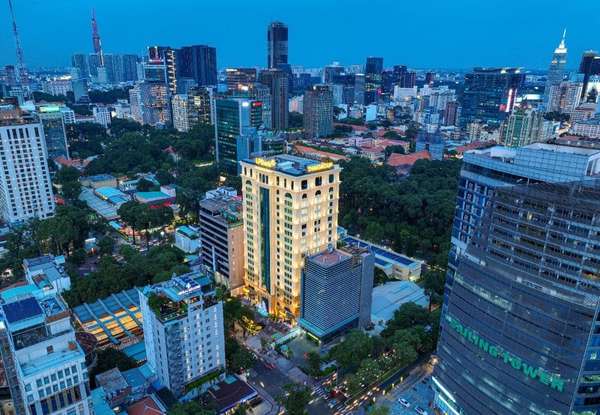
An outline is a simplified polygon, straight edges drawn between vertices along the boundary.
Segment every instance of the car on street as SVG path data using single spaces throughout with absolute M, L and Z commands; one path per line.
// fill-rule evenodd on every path
M 410 402 L 403 398 L 399 398 L 398 400 L 398 404 L 399 403 L 406 408 L 409 408 L 410 406 Z
M 427 411 L 420 407 L 416 407 L 414 411 L 420 415 L 428 415 Z

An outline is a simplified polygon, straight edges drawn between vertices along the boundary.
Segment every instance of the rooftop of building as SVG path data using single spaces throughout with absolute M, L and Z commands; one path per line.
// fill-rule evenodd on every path
M 31 327 L 43 324 L 44 322 L 58 319 L 69 316 L 69 312 L 67 307 L 58 296 L 54 295 L 44 296 L 43 292 L 33 285 L 15 287 L 2 292 L 2 319 L 10 332 L 16 332 Z
M 365 241 L 352 236 L 346 236 L 341 241 L 346 244 L 353 246 L 369 249 L 375 257 L 375 261 L 380 263 L 385 262 L 392 262 L 407 268 L 420 267 L 422 262 L 405 256 L 388 249 L 386 249 L 370 242 Z
M 92 303 L 85 303 L 75 307 L 72 309 L 74 317 L 86 332 L 94 334 L 100 346 L 111 343 L 114 344 L 119 344 L 126 340 L 131 341 L 136 339 L 142 332 L 142 317 L 139 308 L 139 297 L 137 289 L 129 289 L 109 296 Z
M 424 150 L 409 154 L 392 153 L 386 162 L 386 164 L 392 167 L 411 166 L 415 164 L 419 160 L 431 160 L 431 156 L 428 150 Z
M 177 228 L 176 227 L 176 232 L 181 234 L 189 238 L 195 239 L 199 237 L 199 229 L 196 227 L 189 225 L 184 225 Z
M 147 286 L 140 290 L 148 299 L 148 305 L 160 320 L 164 322 L 182 317 L 187 314 L 187 304 L 194 303 L 201 299 L 212 301 L 215 293 L 215 287 L 213 278 L 203 271 L 194 271 L 189 273 L 173 277 L 169 280 L 160 283 Z
M 214 214 L 218 214 L 226 221 L 230 224 L 237 224 L 242 222 L 242 199 L 233 188 L 223 187 L 207 192 L 205 198 L 200 201 L 201 208 Z
M 94 412 L 95 415 L 115 415 L 115 413 L 107 402 L 106 393 L 102 387 L 95 388 L 91 392 L 92 403 Z
M 346 161 L 350 159 L 343 155 L 316 149 L 312 147 L 303 145 L 296 144 L 293 149 L 300 154 L 309 156 L 313 156 L 318 158 L 322 160 L 328 159 L 336 162 L 339 161 Z
M 256 390 L 251 386 L 249 384 L 238 378 L 230 375 L 225 378 L 226 379 L 213 386 L 208 391 L 208 393 L 217 405 L 217 410 L 219 414 L 225 413 L 229 411 L 237 405 L 241 403 L 249 401 L 258 395 Z
M 102 387 L 110 394 L 114 392 L 126 389 L 129 385 L 119 369 L 115 367 L 106 371 L 96 375 L 95 379 L 97 385 Z
M 147 396 L 139 401 L 131 405 L 127 409 L 127 415 L 164 415 L 168 412 L 166 410 L 158 400 L 151 396 Z
M 92 182 L 97 182 L 109 180 L 115 180 L 117 179 L 113 176 L 109 174 L 99 174 L 97 175 L 87 176 L 82 179 Z
M 585 148 L 562 145 L 542 143 L 533 143 L 519 148 L 500 146 L 495 146 L 483 149 L 472 150 L 466 153 L 465 156 L 470 155 L 484 156 L 486 157 L 502 159 L 508 159 L 515 158 L 519 152 L 524 153 L 534 151 L 546 151 L 558 153 L 570 154 L 586 156 L 591 156 L 600 153 L 600 150 Z
M 412 302 L 423 307 L 428 306 L 428 299 L 423 289 L 413 282 L 406 280 L 401 281 L 393 281 L 374 287 L 372 294 L 372 305 L 371 318 L 374 324 L 379 325 L 383 324 L 393 318 L 395 311 L 404 303 Z
M 351 255 L 342 251 L 337 249 L 332 248 L 313 255 L 308 258 L 308 260 L 317 264 L 323 267 L 331 267 L 351 258 Z
M 261 157 L 246 159 L 243 162 L 279 172 L 292 176 L 300 176 L 333 169 L 338 166 L 332 162 L 328 161 L 323 162 L 306 158 L 285 154 L 269 157 Z

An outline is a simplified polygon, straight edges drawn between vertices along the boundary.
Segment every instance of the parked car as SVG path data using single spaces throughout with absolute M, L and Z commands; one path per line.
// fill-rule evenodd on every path
M 419 415 L 428 415 L 427 411 L 420 407 L 416 407 L 415 410 Z
M 410 402 L 403 398 L 399 398 L 398 400 L 398 404 L 399 403 L 406 408 L 409 408 L 410 406 Z

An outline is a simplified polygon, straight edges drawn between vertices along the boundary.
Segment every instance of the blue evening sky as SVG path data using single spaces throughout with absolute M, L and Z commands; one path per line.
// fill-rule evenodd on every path
M 546 68 L 564 27 L 568 28 L 569 67 L 576 67 L 582 52 L 587 49 L 600 49 L 600 0 L 594 0 L 262 0 L 13 0 L 16 11 L 27 66 L 61 66 L 69 64 L 71 54 L 75 52 L 91 52 L 90 14 L 95 7 L 105 53 L 133 52 L 141 54 L 147 44 L 161 44 L 175 46 L 205 43 L 217 47 L 218 67 L 266 65 L 266 26 L 272 20 L 280 20 L 288 24 L 290 31 L 290 63 L 310 67 L 321 66 L 335 60 L 344 64 L 363 63 L 367 55 L 384 56 L 384 65 L 405 64 L 412 67 L 465 68 L 473 66 L 518 65 L 527 68 Z M 0 0 L 0 65 L 14 63 L 14 45 L 6 0 Z

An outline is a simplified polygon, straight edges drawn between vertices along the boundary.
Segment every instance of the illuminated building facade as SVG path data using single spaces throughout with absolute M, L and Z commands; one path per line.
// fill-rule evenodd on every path
M 270 313 L 294 321 L 300 314 L 301 290 L 301 277 L 305 257 L 322 251 L 330 244 L 335 245 L 337 241 L 337 233 L 340 175 L 341 168 L 331 162 L 322 162 L 289 155 L 280 155 L 275 157 L 246 159 L 241 162 L 242 170 L 241 174 L 244 204 L 243 209 L 246 242 L 245 251 L 246 267 L 245 284 L 246 296 Z

